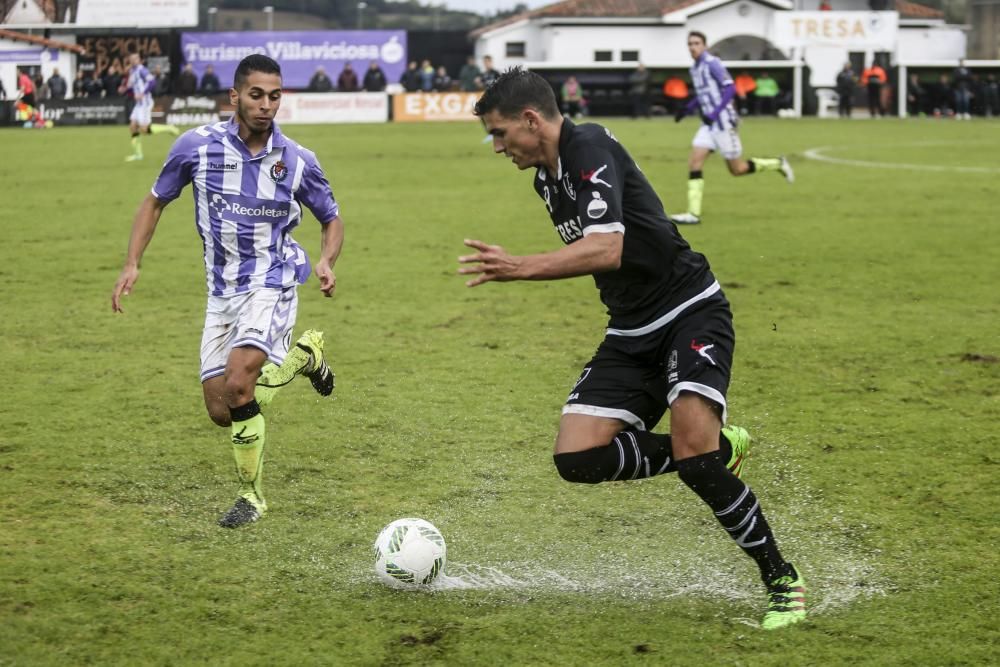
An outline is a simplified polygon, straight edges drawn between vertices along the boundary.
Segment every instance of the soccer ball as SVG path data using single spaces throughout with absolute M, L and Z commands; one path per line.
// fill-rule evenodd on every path
M 382 529 L 375 542 L 375 570 L 382 582 L 397 587 L 406 587 L 429 584 L 435 580 L 445 567 L 446 557 L 446 546 L 444 538 L 438 529 L 428 521 L 417 518 L 402 518 L 392 522 Z

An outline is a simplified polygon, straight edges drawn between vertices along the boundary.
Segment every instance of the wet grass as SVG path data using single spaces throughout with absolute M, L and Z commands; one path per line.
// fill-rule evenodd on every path
M 525 175 L 490 154 L 477 125 L 288 128 L 289 135 L 318 152 L 336 191 L 348 229 L 336 300 L 323 300 L 312 282 L 301 291 L 299 328 L 324 328 L 338 381 L 334 400 L 320 401 L 305 383 L 285 390 L 268 414 L 267 519 L 246 531 L 227 532 L 213 524 L 235 494 L 226 434 L 210 424 L 201 407 L 197 359 L 204 304 L 201 254 L 187 193 L 166 211 L 124 316 L 111 316 L 109 302 L 135 206 L 151 184 L 169 144 L 161 137 L 146 139 L 147 162 L 126 165 L 127 137 L 122 127 L 0 132 L 4 191 L 0 349 L 5 375 L 0 445 L 0 664 L 662 664 L 779 665 L 793 664 L 957 665 L 990 663 L 997 642 L 998 558 L 996 423 L 1000 417 L 1000 316 L 996 173 L 863 168 L 803 159 L 808 148 L 834 146 L 828 156 L 885 163 L 996 167 L 1000 141 L 993 125 L 981 123 L 750 121 L 742 132 L 748 155 L 787 153 L 798 168 L 793 188 L 771 174 L 733 180 L 715 158 L 707 166 L 706 224 L 683 233 L 710 261 L 734 305 L 739 346 L 730 399 L 732 416 L 758 438 L 748 473 L 783 547 L 811 581 L 813 618 L 802 627 L 767 635 L 756 628 L 764 603 L 752 567 L 676 479 L 582 489 L 558 481 L 549 453 L 562 401 L 602 334 L 603 314 L 590 280 L 465 288 L 454 272 L 463 237 L 477 237 L 522 253 L 554 248 L 559 243 Z M 404 593 L 380 587 L 370 572 L 370 544 L 383 524 L 406 514 L 430 518 L 449 539 L 450 577 L 433 593 Z M 609 120 L 673 211 L 683 208 L 686 150 L 694 125 Z M 307 219 L 296 236 L 315 255 L 319 230 Z

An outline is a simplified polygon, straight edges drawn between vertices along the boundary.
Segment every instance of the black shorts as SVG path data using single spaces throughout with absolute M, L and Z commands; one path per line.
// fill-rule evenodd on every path
M 693 305 L 668 324 L 652 332 L 637 336 L 607 335 L 572 390 L 563 409 L 563 414 L 574 413 L 619 419 L 641 430 L 650 430 L 658 423 L 674 399 L 683 391 L 700 394 L 719 406 L 725 423 L 727 409 L 726 396 L 730 378 L 735 342 L 729 302 L 719 293 Z

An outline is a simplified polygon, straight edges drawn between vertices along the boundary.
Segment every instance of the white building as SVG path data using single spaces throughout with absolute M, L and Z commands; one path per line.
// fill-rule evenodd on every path
M 499 69 L 518 64 L 535 70 L 632 70 L 640 61 L 652 70 L 686 69 L 690 64 L 685 35 L 694 29 L 707 35 L 710 49 L 733 67 L 792 71 L 796 112 L 802 112 L 802 65 L 809 66 L 809 85 L 816 88 L 833 87 L 837 71 L 850 59 L 856 67 L 870 63 L 878 53 L 891 66 L 940 64 L 953 67 L 966 54 L 966 36 L 961 27 L 946 24 L 941 11 L 905 0 L 829 0 L 834 11 L 818 11 L 820 0 L 809 0 L 817 11 L 801 11 L 801 0 L 590 0 L 564 0 L 474 30 L 476 57 L 491 55 Z M 894 11 L 872 11 L 872 6 L 893 5 Z
M 63 35 L 60 40 L 52 40 L 0 28 L 0 80 L 10 100 L 17 93 L 17 68 L 21 66 L 38 68 L 46 82 L 57 68 L 65 80 L 70 94 L 76 67 L 77 56 L 85 51 L 82 47 L 76 45 L 74 37 Z

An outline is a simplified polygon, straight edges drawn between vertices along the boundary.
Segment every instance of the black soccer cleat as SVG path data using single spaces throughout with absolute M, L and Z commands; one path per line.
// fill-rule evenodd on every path
M 314 389 L 323 397 L 331 395 L 335 386 L 335 376 L 323 356 L 324 341 L 322 332 L 308 329 L 295 344 L 309 354 L 310 362 L 307 367 L 312 369 L 307 371 L 303 370 L 303 374 L 309 379 Z

